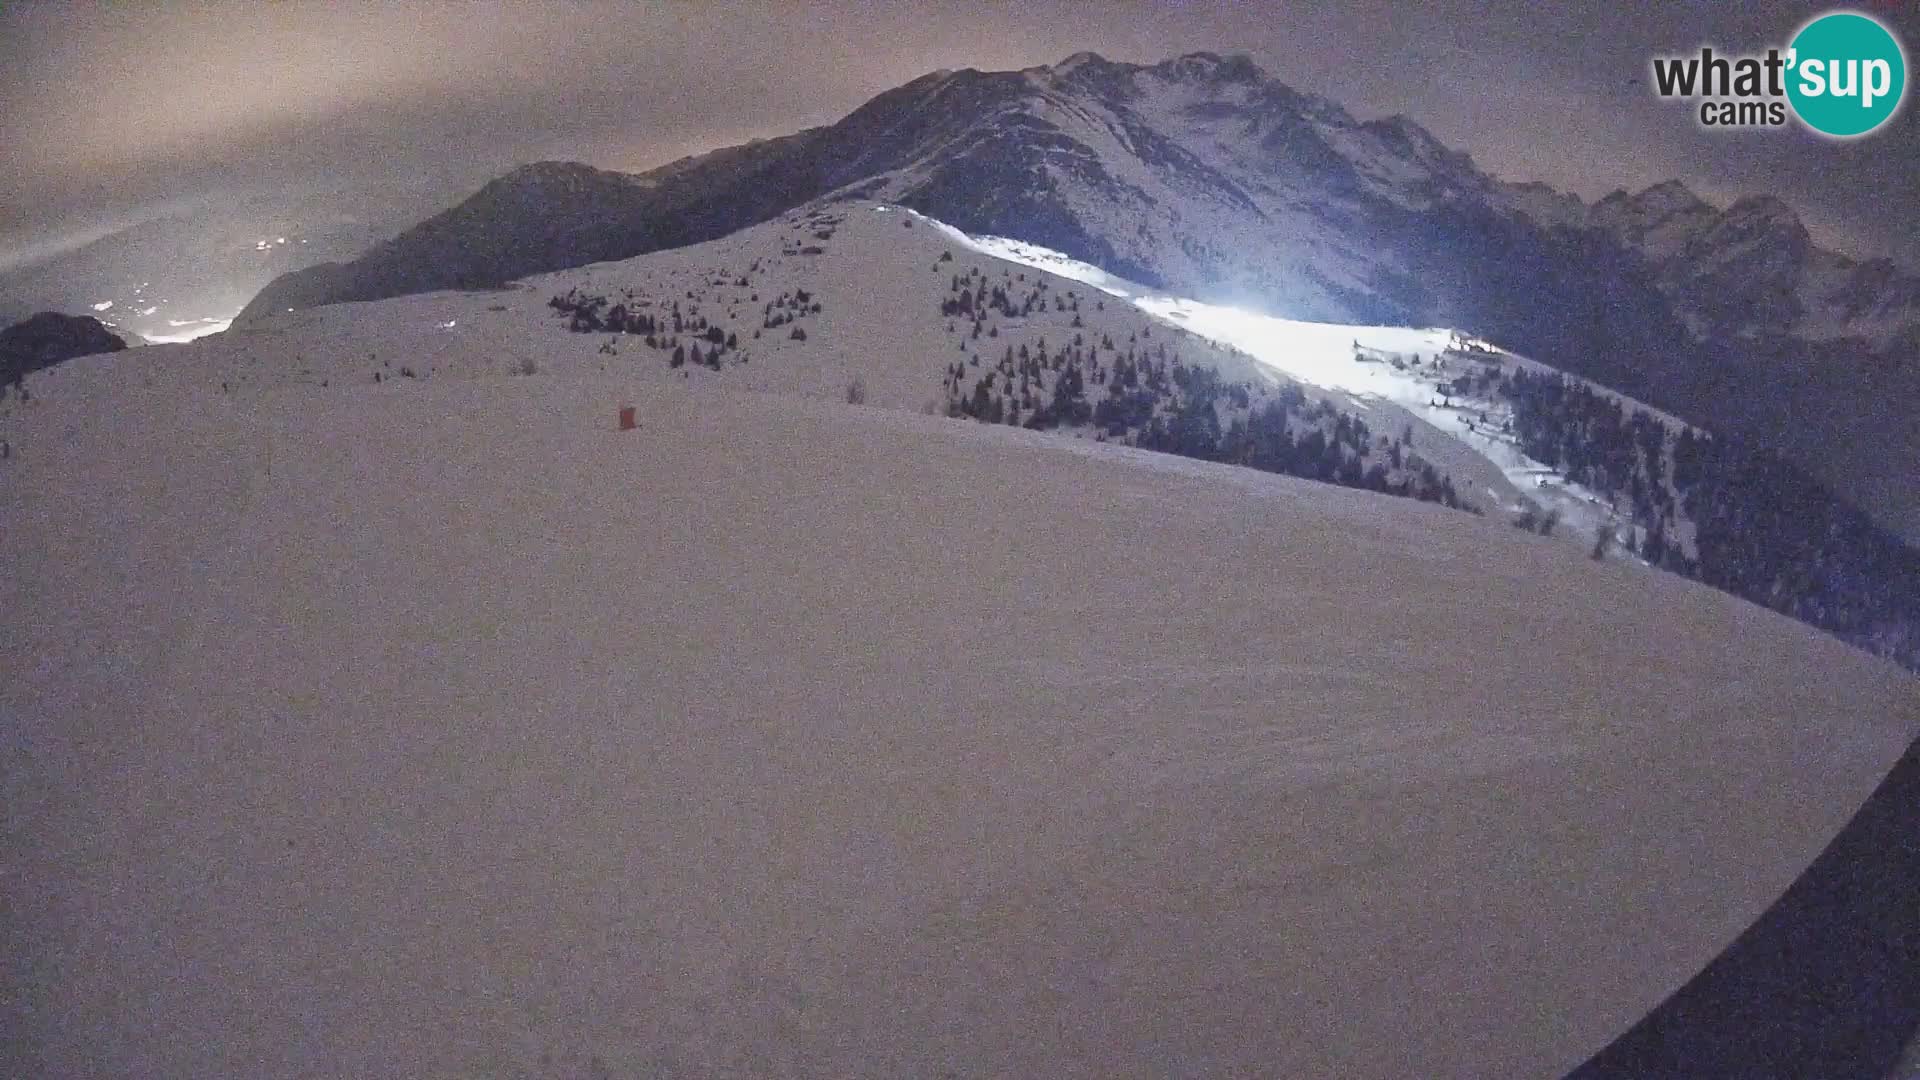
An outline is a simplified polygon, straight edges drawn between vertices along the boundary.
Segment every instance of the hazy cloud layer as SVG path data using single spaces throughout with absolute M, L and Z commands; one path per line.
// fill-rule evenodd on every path
M 1823 239 L 1862 252 L 1920 260 L 1920 121 L 1911 106 L 1882 134 L 1844 145 L 1791 129 L 1727 134 L 1698 129 L 1686 104 L 1655 100 L 1646 84 L 1648 57 L 1708 45 L 1744 51 L 1782 43 L 1821 6 L 1793 3 L 1622 5 L 1586 2 L 1277 4 L 1035 0 L 1005 5 L 911 3 L 804 4 L 260 3 L 119 5 L 54 2 L 0 5 L 0 245 L 16 248 L 171 199 L 290 184 L 376 184 L 426 173 L 460 188 L 521 161 L 558 157 L 635 169 L 712 147 L 833 121 L 876 93 L 938 67 L 1031 67 L 1089 48 L 1115 59 L 1151 61 L 1194 49 L 1246 53 L 1293 86 L 1331 96 L 1362 116 L 1403 111 L 1501 176 L 1544 181 L 1592 197 L 1677 176 L 1714 199 L 1768 190 L 1789 200 Z M 1910 44 L 1920 41 L 1920 17 L 1910 3 L 1878 8 Z

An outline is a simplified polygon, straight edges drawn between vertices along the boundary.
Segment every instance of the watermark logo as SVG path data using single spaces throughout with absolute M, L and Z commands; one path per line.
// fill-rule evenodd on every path
M 1788 80 L 1787 95 L 1801 121 L 1823 134 L 1843 138 L 1869 134 L 1893 118 L 1905 96 L 1907 67 L 1902 45 L 1886 27 L 1871 17 L 1851 12 L 1835 12 L 1818 17 L 1801 29 L 1790 46 L 1788 62 L 1797 77 Z
M 1760 55 L 1725 56 L 1706 46 L 1698 55 L 1661 57 L 1652 60 L 1653 86 L 1659 97 L 1699 100 L 1697 116 L 1702 126 L 1713 128 L 1785 127 L 1790 113 L 1813 131 L 1838 139 L 1855 138 L 1880 129 L 1899 112 L 1907 91 L 1907 61 L 1902 45 L 1890 30 L 1870 16 L 1850 11 L 1824 13 L 1803 25 L 1785 49 L 1773 48 Z

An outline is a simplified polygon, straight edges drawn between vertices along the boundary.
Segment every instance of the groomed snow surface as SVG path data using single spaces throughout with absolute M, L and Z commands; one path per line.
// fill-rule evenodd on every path
M 1920 728 L 1912 678 L 1802 626 L 1678 578 L 1588 560 L 1573 548 L 1436 506 L 1023 431 L 648 375 L 384 381 L 224 393 L 140 380 L 133 350 L 36 375 L 35 402 L 8 421 L 21 451 L 0 469 L 0 703 L 5 761 L 8 1028 L 0 1072 L 23 1076 L 1261 1075 L 1367 1077 L 1557 1076 L 1600 1048 L 1714 956 L 1802 871 Z M 638 430 L 614 431 L 619 405 L 637 406 Z

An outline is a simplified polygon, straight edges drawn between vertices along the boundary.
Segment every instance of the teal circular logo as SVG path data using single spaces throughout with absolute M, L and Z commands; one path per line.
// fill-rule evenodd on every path
M 1790 44 L 1787 95 L 1796 114 L 1812 129 L 1832 137 L 1849 138 L 1869 133 L 1887 122 L 1898 111 L 1906 90 L 1906 59 L 1898 39 L 1876 19 L 1853 12 L 1836 12 L 1817 17 L 1802 28 Z

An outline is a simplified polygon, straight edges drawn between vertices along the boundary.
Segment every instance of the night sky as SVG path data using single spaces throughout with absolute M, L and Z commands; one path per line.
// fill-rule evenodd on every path
M 1699 129 L 1687 104 L 1656 100 L 1646 83 L 1650 55 L 1694 53 L 1703 44 L 1744 52 L 1782 44 L 1822 5 L 1789 3 L 1618 5 L 1604 2 L 1404 3 L 1388 0 L 1318 5 L 1035 0 L 992 7 L 935 3 L 713 4 L 240 3 L 186 4 L 0 3 L 0 261 L 108 222 L 134 219 L 182 198 L 311 183 L 381 184 L 423 174 L 462 191 L 519 162 L 558 157 L 635 170 L 710 148 L 833 121 L 877 93 L 939 67 L 1015 68 L 1054 62 L 1085 48 L 1117 60 L 1154 61 L 1188 51 L 1246 52 L 1278 79 L 1337 100 L 1363 118 L 1403 111 L 1501 177 L 1540 180 L 1589 198 L 1678 176 L 1711 200 L 1769 191 L 1793 204 L 1824 244 L 1920 265 L 1920 131 L 1912 106 L 1874 137 L 1838 145 L 1793 127 L 1731 134 Z M 1920 38 L 1920 5 L 1882 2 L 1865 6 L 1893 25 L 1911 50 Z

